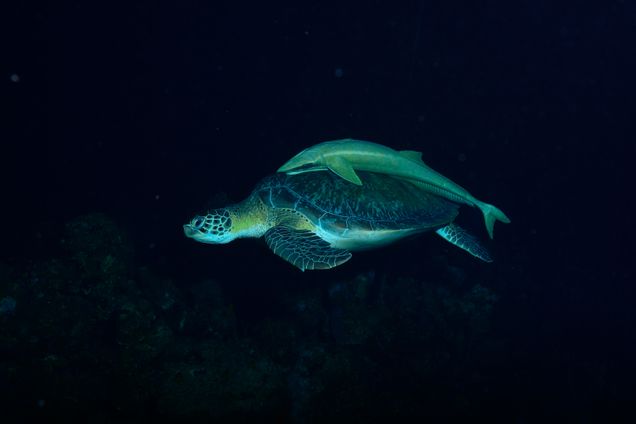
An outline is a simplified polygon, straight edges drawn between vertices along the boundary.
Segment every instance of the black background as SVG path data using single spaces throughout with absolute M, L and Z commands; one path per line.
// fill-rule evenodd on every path
M 408 268 L 424 275 L 417 258 L 448 247 L 432 236 L 376 251 L 356 254 L 348 264 L 329 273 L 300 273 L 270 253 L 262 243 L 242 239 L 224 247 L 200 245 L 184 238 L 180 226 L 222 193 L 236 202 L 247 196 L 255 183 L 303 148 L 324 140 L 352 137 L 423 152 L 425 161 L 484 200 L 497 204 L 512 220 L 511 225 L 497 225 L 491 247 L 498 260 L 488 267 L 451 248 L 446 253 L 470 273 L 493 281 L 502 295 L 494 326 L 510 346 L 510 371 L 522 368 L 533 377 L 510 387 L 520 396 L 535 399 L 546 411 L 572 412 L 591 399 L 577 390 L 577 384 L 601 373 L 608 398 L 591 400 L 614 411 L 633 400 L 634 344 L 633 187 L 629 176 L 635 152 L 636 5 L 629 1 L 583 2 L 522 1 L 438 2 L 288 2 L 135 1 L 122 5 L 75 1 L 44 5 L 20 3 L 2 5 L 3 33 L 0 81 L 2 111 L 2 257 L 9 261 L 47 256 L 64 221 L 95 210 L 109 214 L 133 236 L 139 263 L 148 264 L 177 280 L 188 281 L 210 273 L 228 284 L 234 301 L 252 320 L 268 313 L 268 302 L 289 284 L 315 284 L 325 279 L 350 277 L 371 267 L 385 271 Z M 480 237 L 485 238 L 477 211 L 462 211 Z

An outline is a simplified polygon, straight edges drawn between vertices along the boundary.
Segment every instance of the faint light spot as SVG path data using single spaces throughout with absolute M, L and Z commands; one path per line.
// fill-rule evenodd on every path
M 0 300 L 0 315 L 13 315 L 15 312 L 17 303 L 15 299 L 9 296 L 5 297 Z
M 343 76 L 344 72 L 342 68 L 336 68 L 334 71 L 334 76 L 337 78 L 341 78 Z
M 150 243 L 148 247 L 150 248 L 148 249 L 152 249 L 156 248 L 156 244 L 154 243 Z
M 154 198 L 156 199 L 154 200 L 159 200 L 160 199 L 160 195 L 158 194 L 156 194 Z
M 43 408 L 44 407 L 46 402 L 45 401 L 44 399 L 39 399 L 36 404 L 39 408 Z
M 459 162 L 465 162 L 467 159 L 467 157 L 465 153 L 460 153 L 457 158 Z
M 10 80 L 15 83 L 21 82 L 20 81 L 20 77 L 19 75 L 14 73 L 10 76 Z

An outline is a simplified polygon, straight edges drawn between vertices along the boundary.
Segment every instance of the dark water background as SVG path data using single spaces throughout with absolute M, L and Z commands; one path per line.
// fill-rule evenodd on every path
M 0 403 L 5 417 L 100 417 L 103 421 L 158 417 L 209 419 L 261 419 L 300 422 L 385 416 L 488 417 L 510 422 L 532 422 L 558 417 L 584 422 L 634 418 L 634 353 L 633 188 L 629 182 L 635 149 L 636 5 L 630 1 L 582 2 L 404 2 L 328 3 L 164 2 L 137 1 L 122 5 L 79 2 L 4 5 L 0 83 L 3 108 L 1 143 L 3 241 L 0 245 Z M 210 204 L 247 197 L 255 183 L 300 150 L 317 142 L 348 137 L 374 141 L 399 149 L 422 150 L 425 162 L 507 213 L 513 223 L 496 225 L 494 242 L 487 242 L 497 261 L 487 266 L 431 235 L 374 251 L 354 254 L 352 261 L 332 271 L 301 273 L 271 253 L 262 241 L 240 240 L 226 246 L 208 246 L 185 239 L 180 226 Z M 480 213 L 463 207 L 461 221 L 485 240 Z

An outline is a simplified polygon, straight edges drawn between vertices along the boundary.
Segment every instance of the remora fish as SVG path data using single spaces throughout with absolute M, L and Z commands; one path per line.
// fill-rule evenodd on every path
M 350 139 L 344 139 L 320 143 L 306 149 L 295 156 L 277 170 L 292 175 L 306 172 L 330 170 L 342 178 L 356 185 L 363 185 L 355 170 L 367 171 L 385 174 L 408 180 L 412 183 L 430 192 L 441 196 L 449 200 L 479 208 L 483 213 L 486 229 L 492 239 L 494 224 L 497 220 L 509 224 L 509 218 L 499 209 L 493 205 L 480 201 L 463 188 L 426 165 L 422 160 L 420 152 L 407 150 L 397 151 L 386 146 L 366 141 Z

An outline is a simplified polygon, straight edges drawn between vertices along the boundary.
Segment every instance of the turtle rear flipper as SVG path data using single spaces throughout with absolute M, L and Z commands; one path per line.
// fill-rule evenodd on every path
M 335 267 L 342 264 L 350 259 L 352 255 L 349 251 L 341 249 L 333 248 L 325 241 L 309 230 L 298 230 L 285 226 L 276 226 L 267 231 L 264 236 L 267 243 L 271 250 L 279 256 L 302 270 L 327 269 Z
M 436 233 L 449 242 L 465 250 L 474 256 L 486 262 L 493 262 L 493 260 L 488 252 L 479 242 L 476 238 L 471 235 L 465 230 L 457 225 L 452 223 L 437 230 Z

